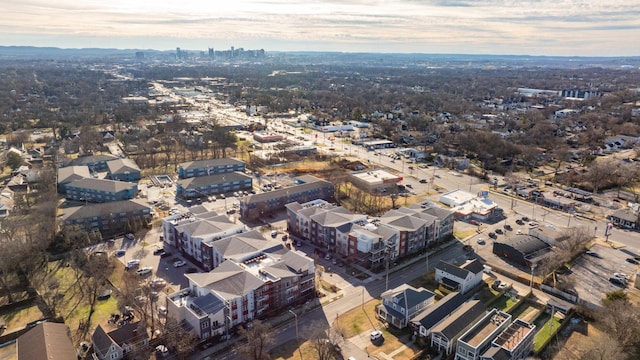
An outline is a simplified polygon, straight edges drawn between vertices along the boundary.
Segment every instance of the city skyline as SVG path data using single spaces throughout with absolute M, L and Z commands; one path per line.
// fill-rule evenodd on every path
M 6 3 L 0 18 L 0 46 L 48 46 L 64 48 L 101 48 L 169 50 L 178 47 L 185 49 L 226 49 L 232 46 L 250 49 L 262 48 L 273 51 L 323 51 L 401 53 L 499 54 L 565 56 L 640 56 L 640 9 L 635 1 L 625 0 L 610 2 L 585 2 L 566 0 L 513 1 L 509 0 L 383 0 L 377 1 L 355 0 L 309 0 L 302 3 L 289 0 L 242 0 L 231 2 L 193 0 L 181 2 L 139 0 L 135 2 L 119 0 L 105 2 L 93 0 L 29 0 Z

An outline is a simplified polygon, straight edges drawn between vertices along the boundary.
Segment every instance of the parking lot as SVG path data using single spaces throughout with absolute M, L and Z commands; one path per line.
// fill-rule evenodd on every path
M 629 279 L 626 289 L 632 287 L 635 280 L 635 275 L 638 270 L 638 265 L 625 261 L 633 255 L 624 249 L 615 249 L 605 244 L 601 245 L 599 244 L 592 247 L 591 251 L 595 252 L 594 257 L 586 254 L 579 257 L 571 268 L 570 272 L 559 276 L 559 281 L 568 281 L 574 289 L 580 299 L 599 305 L 605 293 L 626 288 L 624 286 L 616 285 L 609 280 L 615 273 L 628 275 Z

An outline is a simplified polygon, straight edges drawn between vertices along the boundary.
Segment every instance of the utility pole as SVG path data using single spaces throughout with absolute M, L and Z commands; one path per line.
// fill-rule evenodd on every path
M 288 311 L 292 314 L 293 314 L 295 321 L 296 342 L 300 354 L 301 360 L 302 360 L 302 354 L 300 348 L 299 340 L 298 325 L 298 317 L 296 313 L 291 310 Z

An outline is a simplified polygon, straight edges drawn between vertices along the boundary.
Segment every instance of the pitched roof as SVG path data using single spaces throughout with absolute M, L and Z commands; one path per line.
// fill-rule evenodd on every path
M 58 168 L 58 183 L 62 183 L 80 179 L 85 178 L 90 178 L 91 176 L 88 166 L 70 166 L 66 167 Z
M 141 199 L 133 199 L 131 200 L 117 201 L 102 203 L 90 203 L 86 205 L 66 208 L 62 209 L 64 212 L 62 219 L 64 221 L 78 219 L 82 219 L 97 216 L 105 216 L 111 214 L 115 214 L 138 211 L 146 209 L 150 211 L 149 205 Z
M 95 351 L 99 353 L 103 357 L 108 353 L 109 349 L 112 344 L 117 344 L 104 330 L 100 324 L 94 331 L 92 335 L 92 341 Z
M 37 325 L 22 335 L 17 340 L 17 355 L 19 359 L 40 360 L 61 360 L 76 359 L 77 355 L 76 350 L 72 342 L 70 331 L 68 326 L 64 324 L 48 322 L 45 322 Z
M 244 164 L 244 162 L 236 159 L 230 158 L 220 158 L 218 159 L 214 159 L 200 160 L 182 163 L 178 164 L 179 167 L 185 170 L 199 169 L 203 168 L 207 168 L 217 166 L 222 166 L 240 164 Z
M 408 284 L 404 284 L 380 294 L 382 298 L 397 304 L 406 310 L 410 309 L 423 302 L 435 297 L 434 293 L 423 288 L 415 288 Z
M 130 323 L 120 327 L 112 331 L 107 334 L 115 343 L 121 346 L 124 344 L 138 342 L 142 339 L 148 337 L 145 326 L 139 320 L 138 322 Z
M 467 270 L 474 274 L 479 274 L 485 269 L 477 257 L 476 259 L 470 260 L 463 264 L 462 268 Z
M 113 180 L 102 179 L 86 178 L 75 180 L 67 184 L 67 188 L 80 188 L 101 191 L 116 193 L 125 190 L 133 189 L 137 189 L 137 184 L 132 182 L 128 182 Z
M 254 229 L 250 231 L 239 234 L 214 241 L 210 244 L 226 259 L 232 259 L 239 261 L 247 256 L 267 250 L 275 251 L 283 249 L 284 245 L 280 242 L 272 239 L 267 239 L 263 237 L 259 231 Z
M 203 288 L 207 288 L 217 294 L 224 299 L 232 299 L 246 294 L 263 285 L 263 281 L 251 273 L 246 271 L 232 261 L 224 261 L 215 269 L 208 273 L 194 273 L 185 275 L 188 279 Z
M 487 307 L 479 300 L 470 300 L 459 307 L 450 315 L 444 319 L 431 329 L 432 333 L 440 333 L 450 340 L 454 339 L 456 336 L 461 335 L 464 330 L 474 324 L 477 319 L 485 313 Z
M 458 292 L 452 292 L 440 300 L 433 306 L 430 307 L 415 317 L 413 322 L 418 322 L 427 329 L 430 329 L 448 315 L 450 314 L 464 302 L 464 296 Z
M 384 214 L 380 217 L 380 221 L 401 231 L 417 231 L 421 227 L 426 225 L 428 223 L 426 221 L 415 216 L 396 210 L 391 210 Z
M 141 170 L 138 166 L 132 159 L 124 158 L 119 158 L 112 161 L 106 162 L 110 173 L 113 174 L 129 172 L 138 172 Z
M 114 160 L 119 159 L 119 157 L 113 155 L 103 154 L 100 155 L 88 156 L 82 156 L 72 160 L 66 164 L 68 165 L 66 166 L 87 165 L 92 164 L 100 162 L 108 162 Z
M 354 214 L 344 207 L 340 206 L 335 208 L 326 210 L 315 214 L 311 216 L 311 219 L 316 222 L 322 226 L 333 227 L 337 227 L 344 224 L 349 223 L 358 219 L 366 217 L 361 214 Z
M 469 272 L 468 270 L 459 267 L 447 262 L 443 260 L 440 260 L 436 266 L 436 269 L 444 272 L 453 276 L 455 276 L 462 279 L 466 278 Z

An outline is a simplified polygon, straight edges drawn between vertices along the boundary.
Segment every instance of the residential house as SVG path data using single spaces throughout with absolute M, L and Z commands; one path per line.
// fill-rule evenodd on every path
M 429 307 L 419 314 L 415 316 L 411 322 L 415 333 L 422 338 L 426 338 L 431 334 L 431 329 L 443 319 L 451 314 L 457 308 L 464 303 L 465 299 L 461 293 L 457 292 L 452 292 L 438 301 L 433 305 Z
M 317 199 L 322 199 L 328 201 L 333 200 L 333 183 L 309 175 L 305 175 L 295 178 L 296 185 L 272 191 L 247 196 L 240 199 L 240 213 L 243 218 L 252 219 L 257 219 L 263 217 L 267 214 L 285 209 L 285 205 L 294 202 L 305 203 Z
M 231 158 L 220 158 L 218 159 L 212 159 L 187 162 L 178 164 L 178 175 L 180 179 L 184 179 L 194 177 L 205 176 L 219 174 L 229 173 L 238 171 L 243 173 L 245 170 L 245 162 Z
M 58 193 L 63 194 L 66 192 L 66 185 L 76 180 L 84 179 L 92 177 L 90 172 L 88 166 L 70 166 L 66 167 L 58 168 L 57 181 L 57 189 Z
M 512 318 L 510 314 L 498 310 L 494 308 L 488 312 L 457 340 L 455 360 L 478 360 L 483 353 L 490 347 L 494 339 L 509 326 Z
M 245 190 L 251 190 L 253 186 L 252 181 L 252 177 L 248 176 L 241 172 L 233 172 L 231 173 L 208 175 L 177 180 L 176 193 L 177 196 L 185 199 L 190 199 L 204 197 L 214 194 L 227 193 L 232 191 Z
M 100 360 L 117 360 L 125 358 L 129 354 L 137 350 L 146 348 L 149 344 L 149 340 L 145 325 L 141 322 L 134 322 L 122 326 L 107 333 L 102 325 L 98 325 L 91 337 L 95 353 L 94 358 Z
M 6 186 L 0 193 L 0 218 L 4 218 L 8 216 L 13 209 L 14 205 L 14 192 Z
M 533 349 L 533 342 L 535 334 L 535 330 L 536 326 L 520 319 L 516 319 L 499 335 L 493 340 L 492 345 L 480 356 L 479 360 L 517 360 L 528 359 Z
M 44 322 L 37 325 L 16 339 L 17 359 L 41 360 L 68 360 L 77 358 L 77 353 L 71 337 L 70 329 L 66 324 L 49 322 Z
M 131 182 L 140 180 L 141 176 L 141 171 L 137 164 L 133 160 L 126 158 L 120 158 L 115 160 L 107 162 L 109 177 L 114 180 L 125 181 Z
M 65 194 L 68 200 L 91 202 L 99 203 L 106 202 L 127 200 L 135 198 L 138 192 L 138 186 L 136 183 L 102 179 L 87 178 L 72 181 L 65 186 L 66 190 Z
M 434 304 L 435 294 L 421 287 L 417 289 L 407 284 L 403 284 L 396 288 L 386 291 L 381 294 L 382 304 L 378 305 L 376 310 L 378 318 L 400 329 L 406 327 L 414 317 L 428 307 Z
M 257 318 L 271 315 L 315 297 L 314 264 L 313 260 L 298 252 L 288 250 L 281 245 L 279 249 L 271 248 L 268 252 L 251 248 L 242 255 L 237 249 L 229 250 L 234 254 L 226 253 L 230 258 L 208 273 L 197 273 L 185 275 L 189 281 L 189 288 L 181 290 L 168 296 L 168 315 L 180 322 L 185 321 L 195 334 L 202 339 L 214 336 L 227 334 L 232 328 Z M 235 246 L 230 241 L 229 246 Z
M 447 356 L 451 354 L 459 337 L 486 312 L 486 306 L 479 300 L 471 300 L 463 304 L 447 317 L 445 318 L 431 329 L 431 348 L 437 351 L 443 351 Z
M 147 203 L 139 199 L 117 201 L 95 204 L 89 204 L 82 206 L 78 206 L 60 209 L 63 213 L 60 218 L 60 223 L 64 226 L 77 226 L 82 229 L 88 231 L 99 231 L 105 234 L 117 234 L 130 231 L 147 225 L 151 218 L 151 209 Z
M 443 260 L 440 260 L 435 269 L 435 280 L 442 286 L 451 291 L 458 291 L 464 294 L 475 288 L 482 283 L 483 266 L 477 258 L 472 260 L 469 260 L 460 266 L 457 266 Z

